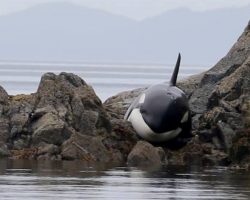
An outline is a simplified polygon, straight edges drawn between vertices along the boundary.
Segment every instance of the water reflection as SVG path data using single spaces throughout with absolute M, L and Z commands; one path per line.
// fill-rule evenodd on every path
M 250 199 L 250 174 L 245 171 L 230 171 L 224 168 L 208 169 L 202 169 L 195 167 L 168 167 L 160 170 L 150 171 L 124 167 L 103 165 L 90 165 L 80 161 L 70 162 L 46 161 L 10 160 L 0 160 L 0 187 L 1 199 L 6 199 L 10 200 L 15 199 L 83 199 Z

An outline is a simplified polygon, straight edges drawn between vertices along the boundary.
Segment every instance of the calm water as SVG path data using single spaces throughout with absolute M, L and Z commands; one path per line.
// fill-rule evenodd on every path
M 19 160 L 20 161 L 0 160 L 0 200 L 25 200 L 34 199 L 43 200 L 94 199 L 172 199 L 170 200 L 179 199 L 238 199 L 236 200 L 250 199 L 250 173 L 242 171 L 231 171 L 224 168 L 206 169 L 192 168 L 170 167 L 157 170 L 140 170 L 135 168 L 119 167 L 97 166 L 89 166 L 79 161 L 77 162 L 61 161 L 54 162 Z
M 75 73 L 84 79 L 89 84 L 93 86 L 98 96 L 103 100 L 119 92 L 149 85 L 170 80 L 174 65 L 146 64 L 99 64 L 65 63 L 35 63 L 27 62 L 29 63 L 19 62 L 0 62 L 0 85 L 4 87 L 9 94 L 19 94 L 21 93 L 28 94 L 36 91 L 42 74 L 49 72 L 61 73 L 62 71 Z M 181 66 L 179 75 L 179 79 L 201 72 L 209 67 L 203 67 L 192 65 L 189 66 Z

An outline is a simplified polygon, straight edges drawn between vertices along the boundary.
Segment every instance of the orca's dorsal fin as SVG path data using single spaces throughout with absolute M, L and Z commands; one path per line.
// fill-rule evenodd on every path
M 179 70 L 180 63 L 181 59 L 181 54 L 179 53 L 175 67 L 174 71 L 171 78 L 170 83 L 171 86 L 175 86 L 176 84 L 178 74 Z

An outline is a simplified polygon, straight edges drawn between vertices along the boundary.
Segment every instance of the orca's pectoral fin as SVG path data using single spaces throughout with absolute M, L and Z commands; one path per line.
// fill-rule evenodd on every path
M 179 70 L 180 63 L 181 59 L 181 55 L 179 52 L 178 58 L 176 63 L 175 68 L 170 81 L 170 85 L 175 86 L 176 84 L 178 74 Z

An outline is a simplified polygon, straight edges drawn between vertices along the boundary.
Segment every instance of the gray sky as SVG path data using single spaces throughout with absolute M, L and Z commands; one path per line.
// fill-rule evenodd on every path
M 143 19 L 157 15 L 165 11 L 182 7 L 187 8 L 198 11 L 210 10 L 223 8 L 236 7 L 242 7 L 250 5 L 250 0 L 0 0 L 0 15 L 4 15 L 21 10 L 43 3 L 50 2 L 71 2 L 80 5 L 92 8 L 97 9 L 103 10 L 111 13 L 125 16 L 134 19 L 138 20 Z

